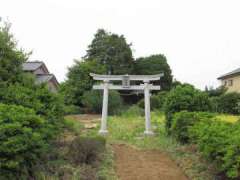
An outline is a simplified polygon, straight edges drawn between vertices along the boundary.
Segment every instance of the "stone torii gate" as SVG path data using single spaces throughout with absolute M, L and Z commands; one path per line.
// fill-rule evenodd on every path
M 144 91 L 145 111 L 145 129 L 144 134 L 147 135 L 153 135 L 153 133 L 151 129 L 151 125 L 150 106 L 150 91 L 153 90 L 160 90 L 160 86 L 155 86 L 149 83 L 152 81 L 155 81 L 160 80 L 161 77 L 163 77 L 163 74 L 149 75 L 102 75 L 90 73 L 90 76 L 92 76 L 94 80 L 98 80 L 103 81 L 103 83 L 98 85 L 93 85 L 93 89 L 103 90 L 103 101 L 102 112 L 101 127 L 99 133 L 103 135 L 107 134 L 108 133 L 107 126 L 108 104 L 108 99 L 109 89 L 112 90 L 142 90 Z M 131 86 L 130 81 L 142 81 L 143 83 L 144 84 L 136 85 L 132 85 Z M 114 85 L 110 83 L 112 81 L 122 81 L 122 85 Z

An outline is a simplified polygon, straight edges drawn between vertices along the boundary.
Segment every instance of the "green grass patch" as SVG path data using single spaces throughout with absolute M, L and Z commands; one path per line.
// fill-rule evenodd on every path
M 238 120 L 239 122 L 240 116 L 234 115 L 224 114 L 220 114 L 215 116 L 220 120 L 232 123 L 236 123 Z

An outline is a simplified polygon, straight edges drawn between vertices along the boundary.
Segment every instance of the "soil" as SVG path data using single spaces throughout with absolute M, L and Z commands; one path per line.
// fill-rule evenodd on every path
M 133 147 L 127 146 L 128 145 L 114 144 L 113 148 L 115 156 L 115 167 L 117 175 L 120 180 L 188 180 L 188 179 L 178 166 L 174 163 L 167 154 L 156 150 L 139 150 Z
M 79 115 L 70 115 L 65 117 L 68 117 L 77 121 L 81 121 L 79 122 L 83 123 L 85 130 L 90 129 L 96 128 L 98 124 L 98 123 L 101 119 L 101 115 L 95 114 L 83 114 Z

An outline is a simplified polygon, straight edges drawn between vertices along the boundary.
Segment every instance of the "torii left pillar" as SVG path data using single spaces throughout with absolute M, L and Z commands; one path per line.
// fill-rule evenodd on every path
M 147 135 L 152 135 L 154 134 L 151 128 L 151 121 L 150 106 L 150 94 L 149 81 L 144 81 L 144 93 L 145 109 L 145 129 L 144 134 Z
M 109 87 L 109 82 L 108 80 L 104 80 L 103 96 L 102 112 L 101 126 L 99 132 L 100 134 L 105 135 L 108 133 L 107 127 L 107 123 L 108 109 L 108 103 Z

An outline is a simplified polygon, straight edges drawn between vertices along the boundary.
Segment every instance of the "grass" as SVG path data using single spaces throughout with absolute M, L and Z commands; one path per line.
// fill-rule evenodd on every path
M 236 123 L 240 118 L 240 116 L 234 115 L 224 114 L 220 114 L 216 116 L 219 120 L 226 121 L 232 123 Z

